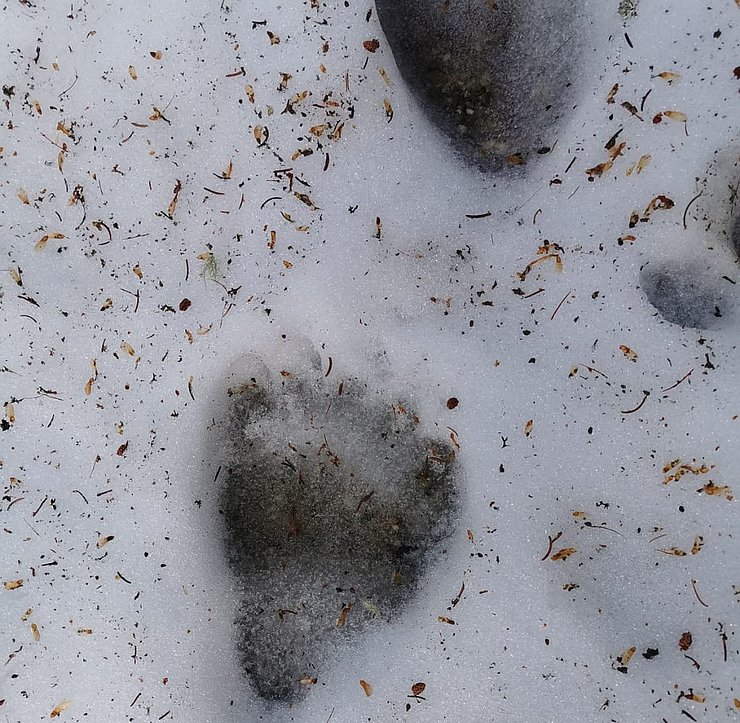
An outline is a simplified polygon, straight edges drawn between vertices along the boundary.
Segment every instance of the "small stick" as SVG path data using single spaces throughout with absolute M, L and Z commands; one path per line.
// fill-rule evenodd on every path
M 563 535 L 562 531 L 559 531 L 555 537 L 548 536 L 548 548 L 546 554 L 540 560 L 543 561 L 547 559 L 550 555 L 552 551 L 554 543 Z
M 636 412 L 642 407 L 649 396 L 651 392 L 643 390 L 644 397 L 641 401 L 635 408 L 628 410 L 622 410 L 621 413 L 624 414 L 628 414 Z
M 701 196 L 703 192 L 700 192 L 689 201 L 684 211 L 683 216 L 683 227 L 686 231 L 687 227 L 687 222 L 686 220 L 688 211 L 691 205 Z
M 42 501 L 34 512 L 33 511 L 32 517 L 35 517 L 41 509 L 48 499 L 48 494 Z
M 692 579 L 691 582 L 692 587 L 696 597 L 700 604 L 704 606 L 705 607 L 709 607 L 709 605 L 704 602 L 700 597 L 697 590 L 696 585 L 696 581 Z
M 560 309 L 561 307 L 572 293 L 571 289 L 560 302 L 551 316 L 551 321 L 553 320 Z
M 671 390 L 675 388 L 684 381 L 692 374 L 693 370 L 692 368 L 690 371 L 674 384 L 665 389 L 661 390 L 661 394 Z

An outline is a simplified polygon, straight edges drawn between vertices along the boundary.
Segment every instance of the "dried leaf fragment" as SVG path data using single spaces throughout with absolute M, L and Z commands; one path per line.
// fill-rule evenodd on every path
M 438 616 L 437 620 L 439 622 L 451 625 L 455 625 L 456 624 L 454 620 L 448 617 L 444 616 Z
M 681 636 L 678 642 L 678 646 L 681 651 L 685 651 L 689 650 L 693 642 L 693 638 L 691 632 L 684 632 Z
M 620 350 L 627 359 L 634 362 L 638 361 L 638 355 L 633 349 L 623 344 L 619 346 Z
M 16 579 L 18 580 L 4 581 L 3 585 L 5 589 L 10 591 L 15 590 L 23 586 L 24 582 L 24 579 Z
M 668 71 L 664 71 L 653 77 L 659 78 L 665 81 L 670 84 L 680 79 L 681 75 L 677 73 Z
M 57 156 L 57 166 L 60 173 L 64 172 L 63 171 L 63 166 L 65 158 L 67 151 L 67 143 L 62 143 L 62 147 Z
M 694 540 L 691 551 L 691 555 L 696 555 L 700 552 L 704 545 L 704 539 L 702 535 L 697 535 Z
M 173 191 L 173 196 L 168 206 L 167 212 L 170 217 L 174 216 L 175 211 L 178 203 L 179 195 L 182 189 L 182 185 L 180 180 L 176 178 L 176 182 Z
M 657 210 L 671 210 L 675 205 L 675 201 L 664 195 L 658 195 L 651 200 L 643 213 L 641 221 L 649 219 L 653 212 Z
M 371 697 L 373 692 L 373 686 L 368 682 L 362 679 L 360 679 L 359 683 L 367 697 Z
M 677 122 L 687 122 L 687 116 L 683 112 L 671 110 L 663 111 L 663 116 Z
M 621 143 L 613 145 L 608 151 L 608 155 L 610 160 L 614 160 L 623 154 L 625 147 L 626 149 L 627 143 L 622 141 Z
M 17 196 L 23 205 L 30 205 L 30 201 L 26 191 L 23 189 L 19 189 L 17 193 Z
M 310 208 L 314 210 L 318 210 L 318 207 L 314 203 L 310 197 L 306 194 L 298 192 L 294 192 L 294 196 L 299 200 Z
M 389 123 L 391 122 L 394 116 L 394 111 L 390 101 L 385 97 L 383 103 L 387 121 Z
M 344 605 L 337 620 L 336 625 L 337 628 L 340 628 L 344 626 L 347 620 L 349 614 L 353 605 L 352 603 L 347 603 L 349 604 Z
M 592 179 L 595 177 L 599 177 L 608 172 L 613 166 L 613 161 L 609 160 L 593 167 L 585 170 L 586 174 Z
M 31 623 L 30 628 L 31 626 L 32 635 L 35 641 L 39 642 L 40 638 L 40 634 L 36 623 Z
M 422 682 L 419 682 L 412 685 L 411 690 L 413 696 L 420 696 L 424 692 L 426 688 L 426 684 Z
M 129 65 L 128 69 L 128 73 L 132 80 L 134 80 L 134 81 L 138 79 L 138 74 L 136 69 L 133 65 Z
M 627 668 L 633 656 L 636 651 L 636 647 L 632 646 L 619 656 L 618 655 L 617 660 L 620 666 L 616 669 L 623 673 L 627 673 Z
M 568 547 L 560 550 L 552 555 L 550 559 L 554 561 L 565 560 L 576 552 L 576 548 Z
M 103 536 L 99 538 L 96 544 L 97 549 L 103 548 L 105 546 L 114 539 L 115 539 L 115 535 L 106 535 L 108 536 Z
M 64 239 L 65 235 L 58 232 L 54 232 L 43 236 L 34 246 L 34 250 L 39 251 L 43 250 L 46 246 L 49 240 L 56 239 Z
M 731 488 L 726 485 L 715 485 L 711 480 L 708 483 L 698 490 L 696 491 L 711 496 L 721 496 L 730 502 L 733 498 L 733 493 Z
M 632 164 L 627 170 L 626 175 L 630 176 L 635 170 L 638 175 L 650 164 L 651 158 L 652 157 L 648 154 L 643 154 L 637 162 Z
M 658 550 L 667 555 L 679 557 L 683 557 L 687 555 L 685 551 L 679 548 L 675 547 L 668 547 L 670 548 L 665 548 Z
M 54 707 L 51 712 L 49 717 L 54 718 L 58 717 L 66 710 L 72 705 L 72 701 L 68 700 L 64 700 Z
M 627 101 L 621 102 L 621 107 L 628 111 L 632 115 L 636 117 L 641 121 L 644 119 L 640 115 L 638 110 L 636 106 L 631 103 Z
M 533 419 L 528 419 L 524 426 L 524 433 L 526 437 L 529 437 L 533 429 L 533 423 L 534 425 Z
M 607 96 L 606 101 L 607 104 L 614 104 L 614 99 L 616 95 L 619 90 L 619 84 L 615 83 L 610 90 Z
M 715 467 L 712 465 L 702 464 L 697 466 L 693 464 L 697 461 L 693 458 L 692 463 L 681 463 L 681 459 L 675 459 L 665 465 L 662 470 L 665 476 L 663 482 L 666 485 L 674 481 L 679 481 L 681 477 L 688 473 L 692 474 L 696 476 L 706 474 Z

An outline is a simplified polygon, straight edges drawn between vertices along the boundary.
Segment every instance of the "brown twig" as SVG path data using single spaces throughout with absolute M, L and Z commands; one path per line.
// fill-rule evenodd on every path
M 550 320 L 552 321 L 562 306 L 572 293 L 571 289 L 560 302 L 552 314 Z
M 684 211 L 683 216 L 683 227 L 686 231 L 687 227 L 687 222 L 686 220 L 688 211 L 691 205 L 699 198 L 700 198 L 703 192 L 700 192 L 689 201 Z
M 650 394 L 650 392 L 646 390 L 642 390 L 644 395 L 643 398 L 639 404 L 635 408 L 628 410 L 621 410 L 621 414 L 630 414 L 638 411 L 643 406 Z
M 541 561 L 545 561 L 549 557 L 552 552 L 554 543 L 563 535 L 562 530 L 556 534 L 555 538 L 548 535 L 548 546 L 546 554 L 541 558 Z
M 664 393 L 671 390 L 675 388 L 684 381 L 689 378 L 693 371 L 692 369 L 675 383 L 667 388 L 660 391 Z
M 709 605 L 704 602 L 700 597 L 697 590 L 696 585 L 696 581 L 692 579 L 691 582 L 692 588 L 699 603 L 705 607 L 709 607 Z

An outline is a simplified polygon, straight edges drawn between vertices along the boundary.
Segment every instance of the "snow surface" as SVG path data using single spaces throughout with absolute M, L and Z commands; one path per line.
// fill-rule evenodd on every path
M 2 501 L 0 505 L 0 718 L 9 721 L 61 720 L 302 721 L 630 721 L 735 720 L 738 714 L 738 560 L 736 501 L 740 433 L 738 259 L 731 240 L 737 217 L 738 8 L 733 0 L 713 4 L 642 0 L 634 18 L 620 18 L 616 2 L 593 3 L 587 81 L 551 152 L 514 168 L 486 176 L 459 160 L 404 86 L 369 2 L 271 4 L 266 2 L 8 2 L 1 6 L 0 249 L 3 357 L 0 362 Z M 224 555 L 217 473 L 208 449 L 223 410 L 223 380 L 236 369 L 251 377 L 255 357 L 274 373 L 302 367 L 307 347 L 319 353 L 328 380 L 365 379 L 369 387 L 412 408 L 426 431 L 458 445 L 460 511 L 451 538 L 438 547 L 410 606 L 337 644 L 308 691 L 293 706 L 264 703 L 252 691 L 237 650 L 240 589 Z M 587 172 L 610 159 L 605 145 L 620 128 L 621 155 L 590 182 Z M 674 205 L 646 213 L 652 199 L 663 196 Z M 520 275 L 542 248 L 553 255 Z M 626 173 L 645 154 L 651 161 L 641 172 Z

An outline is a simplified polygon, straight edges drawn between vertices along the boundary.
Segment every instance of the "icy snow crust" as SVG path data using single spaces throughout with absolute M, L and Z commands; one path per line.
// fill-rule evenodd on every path
M 301 4 L 166 2 L 156 3 L 2 4 L 0 165 L 2 292 L 0 572 L 0 712 L 8 721 L 59 720 L 304 721 L 589 721 L 734 720 L 737 714 L 737 606 L 740 551 L 737 543 L 738 391 L 737 90 L 738 7 L 730 0 L 711 5 L 642 0 L 634 18 L 622 19 L 616 2 L 590 4 L 576 32 L 584 76 L 542 155 L 519 147 L 498 171 L 485 174 L 464 159 L 401 77 L 371 3 Z M 316 546 L 304 545 L 300 564 L 287 552 L 299 535 L 265 542 L 287 565 L 261 569 L 256 541 L 244 492 L 260 478 L 242 443 L 264 443 L 266 477 L 274 481 L 275 453 L 299 442 L 320 448 L 325 434 L 338 495 L 317 488 Z M 244 665 L 280 671 L 280 649 L 291 649 L 288 678 L 305 665 L 298 692 L 272 701 Z M 415 486 L 433 447 L 454 458 L 439 491 L 409 513 L 425 493 Z M 412 520 L 406 538 L 357 520 L 382 502 Z M 340 592 L 326 571 L 333 554 L 376 597 Z M 270 392 L 259 422 L 230 390 L 252 383 Z M 413 583 L 398 591 L 392 561 L 408 566 Z M 304 603 L 313 626 L 284 609 Z M 244 626 L 257 603 L 267 608 L 252 629 Z M 383 446 L 398 431 L 405 454 Z M 286 500 L 301 487 L 288 476 Z

